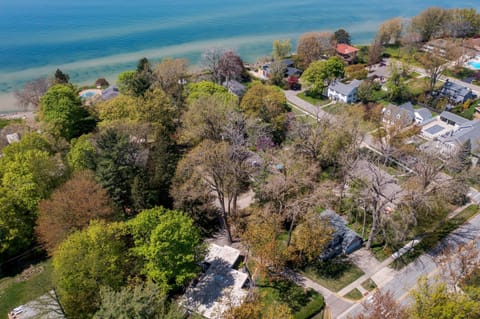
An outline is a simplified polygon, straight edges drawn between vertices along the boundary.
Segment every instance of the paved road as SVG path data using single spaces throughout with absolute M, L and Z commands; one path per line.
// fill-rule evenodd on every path
M 410 290 L 414 288 L 419 278 L 422 276 L 434 274 L 438 269 L 433 259 L 434 253 L 438 250 L 434 250 L 430 253 L 427 253 L 416 259 L 416 261 L 408 265 L 399 271 L 395 271 L 387 267 L 391 260 L 385 261 L 382 266 L 372 270 L 368 277 L 381 277 L 379 288 L 391 291 L 395 299 L 408 303 L 408 299 L 405 298 Z M 322 293 L 320 288 L 319 290 L 314 288 L 316 284 L 306 279 L 304 285 L 311 287 L 320 292 L 325 295 L 326 304 L 330 307 L 332 314 L 332 318 L 346 319 L 362 312 L 362 307 L 360 303 L 353 303 L 349 302 L 330 291 Z M 460 227 L 449 235 L 437 248 L 438 249 L 446 243 L 466 243 L 475 240 L 480 249 L 480 215 L 477 215 L 468 222 Z M 319 118 L 326 117 L 335 122 L 334 116 L 320 109 L 301 99 L 296 96 L 297 92 L 291 91 L 285 91 L 287 100 L 310 114 L 311 116 Z M 475 202 L 480 201 L 480 194 L 475 189 L 471 189 L 469 195 Z M 361 281 L 367 279 L 367 276 L 362 276 Z M 363 144 L 370 146 L 370 140 Z M 352 287 L 358 283 L 355 281 L 352 285 Z M 342 290 L 350 289 L 350 286 Z
M 396 273 L 394 277 L 381 288 L 385 291 L 390 291 L 396 300 L 401 300 L 406 304 L 408 301 L 407 297 L 409 291 L 414 288 L 417 282 L 420 277 L 435 274 L 437 270 L 437 266 L 434 261 L 434 256 L 444 245 L 449 244 L 453 245 L 464 244 L 472 241 L 476 242 L 478 248 L 480 248 L 480 214 L 476 216 L 453 232 L 448 236 L 430 253 L 425 254 L 421 256 L 414 262 L 408 265 Z M 354 304 L 353 306 L 337 317 L 340 319 L 344 319 L 362 312 L 362 308 L 361 304 Z

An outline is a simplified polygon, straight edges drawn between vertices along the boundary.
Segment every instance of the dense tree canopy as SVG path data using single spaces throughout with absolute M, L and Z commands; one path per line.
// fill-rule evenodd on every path
M 146 276 L 157 284 L 164 293 L 168 292 L 172 289 L 183 286 L 196 276 L 198 269 L 197 263 L 202 257 L 200 246 L 200 236 L 198 230 L 193 224 L 192 219 L 188 217 L 181 212 L 168 210 L 161 207 L 157 207 L 149 210 L 145 210 L 129 222 L 129 230 L 132 234 L 135 242 L 135 253 L 146 261 L 143 270 Z
M 100 287 L 105 286 L 114 289 L 118 289 L 124 285 L 128 275 L 129 257 L 126 253 L 128 249 L 123 239 L 124 230 L 122 224 L 107 224 L 103 222 L 94 222 L 88 228 L 72 234 L 57 247 L 53 259 L 54 270 L 53 274 L 56 287 L 56 291 L 59 296 L 66 314 L 70 318 L 89 318 L 100 308 Z
M 95 121 L 86 109 L 82 107 L 82 104 L 75 88 L 69 85 L 54 85 L 45 93 L 41 99 L 40 108 L 40 119 L 47 124 L 47 130 L 55 137 L 62 137 L 68 140 L 89 132 L 95 127 Z
M 115 218 L 107 192 L 96 183 L 92 172 L 88 171 L 80 171 L 75 174 L 65 183 L 53 191 L 52 196 L 48 199 L 42 200 L 39 204 L 39 212 L 37 222 L 36 231 L 45 248 L 51 253 L 55 247 L 71 233 L 75 231 L 86 227 L 92 219 L 100 219 L 111 220 Z

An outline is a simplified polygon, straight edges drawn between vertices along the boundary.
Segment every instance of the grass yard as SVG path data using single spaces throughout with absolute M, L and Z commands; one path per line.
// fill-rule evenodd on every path
M 303 100 L 307 102 L 316 106 L 321 106 L 329 103 L 331 101 L 327 98 L 317 98 L 310 96 L 308 96 L 304 93 L 306 92 L 302 92 L 297 95 L 297 96 Z
M 292 111 L 295 115 L 296 118 L 300 120 L 304 120 L 307 123 L 315 123 L 316 121 L 313 117 L 308 114 L 306 114 L 296 106 L 290 104 L 292 109 Z
M 348 293 L 343 297 L 345 297 L 349 299 L 357 301 L 358 300 L 362 299 L 363 297 L 362 293 L 356 288 L 353 289 L 353 290 Z
M 337 292 L 363 275 L 365 275 L 363 271 L 352 263 L 346 260 L 335 258 L 335 259 L 323 262 L 319 262 L 314 265 L 307 266 L 302 272 L 307 277 L 321 285 L 335 292 Z
M 262 300 L 265 304 L 271 304 L 275 302 L 279 302 L 287 304 L 291 309 L 295 319 L 308 319 L 320 312 L 324 307 L 324 301 L 323 296 L 312 290 L 305 290 L 304 288 L 297 285 L 291 281 L 285 280 L 275 280 L 271 282 L 261 282 L 257 284 Z
M 0 129 L 2 129 L 10 124 L 14 124 L 15 123 L 19 124 L 23 122 L 23 120 L 21 119 L 6 119 L 0 118 Z
M 47 261 L 38 264 L 33 267 L 39 272 L 33 271 L 32 276 L 26 276 L 21 274 L 14 277 L 7 277 L 0 279 L 0 318 L 7 318 L 7 315 L 13 308 L 26 303 L 46 293 L 52 289 L 52 268 L 51 261 Z M 41 267 L 43 267 L 43 271 L 40 271 Z
M 362 287 L 368 291 L 372 291 L 377 288 L 377 286 L 374 281 L 370 278 L 369 278 L 361 284 Z
M 456 229 L 465 223 L 479 211 L 479 207 L 476 203 L 466 207 L 466 208 L 454 217 L 445 221 L 438 223 L 434 230 L 427 234 L 414 249 L 393 262 L 394 268 L 400 269 L 417 258 L 420 255 L 434 248 L 443 239 Z
M 417 78 L 413 79 L 406 83 L 409 91 L 413 96 L 417 96 L 422 94 L 423 93 L 428 90 L 429 84 L 429 79 L 425 77 L 423 78 Z

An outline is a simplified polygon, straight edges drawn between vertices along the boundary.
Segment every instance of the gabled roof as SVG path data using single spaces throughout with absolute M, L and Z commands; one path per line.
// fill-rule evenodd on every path
M 410 102 L 398 106 L 391 104 L 387 105 L 382 111 L 384 118 L 385 119 L 390 122 L 400 123 L 400 121 L 407 125 L 411 123 L 414 119 L 414 112 L 413 107 Z
M 453 82 L 447 79 L 447 80 L 443 86 L 440 90 L 439 93 L 444 96 L 448 96 L 450 98 L 456 103 L 460 103 L 464 102 L 464 100 L 472 95 L 472 91 L 466 87 L 463 86 Z
M 461 125 L 469 121 L 469 120 L 466 119 L 460 116 L 453 113 L 447 111 L 443 111 L 440 115 L 440 118 L 446 119 L 456 124 Z
M 432 118 L 432 114 L 431 113 L 428 109 L 424 108 L 421 108 L 416 110 L 415 109 L 414 113 L 419 115 L 424 121 L 428 119 Z
M 328 220 L 330 224 L 334 229 L 333 240 L 333 245 L 341 245 L 342 249 L 341 249 L 344 253 L 353 241 L 357 240 L 361 240 L 361 238 L 358 234 L 348 227 L 346 220 L 335 212 L 331 210 L 325 210 L 320 214 L 320 218 Z M 329 248 L 334 249 L 334 246 Z
M 345 84 L 336 80 L 330 84 L 329 89 L 330 89 L 339 93 L 346 96 L 350 95 L 354 89 L 355 90 L 362 82 L 362 81 L 355 79 L 350 82 L 351 83 Z
M 222 85 L 225 87 L 232 93 L 238 96 L 242 96 L 245 93 L 246 89 L 245 85 L 244 85 L 239 82 L 235 80 L 230 80 L 227 82 L 226 80 Z
M 359 51 L 360 50 L 356 48 L 346 44 L 341 43 L 343 44 L 337 44 L 336 49 L 337 52 L 341 54 L 348 55 Z
M 117 97 L 119 94 L 119 90 L 117 86 L 113 85 L 112 85 L 101 92 L 101 96 L 103 100 L 108 100 Z
M 439 138 L 442 142 L 456 144 L 461 147 L 467 140 L 470 140 L 472 148 L 472 152 L 476 153 L 480 151 L 480 120 L 472 120 L 474 121 L 469 121 L 461 125 L 459 129 L 450 133 L 446 136 Z

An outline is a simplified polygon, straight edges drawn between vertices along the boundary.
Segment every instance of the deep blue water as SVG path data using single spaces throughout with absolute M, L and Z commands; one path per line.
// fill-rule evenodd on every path
M 257 57 L 271 53 L 272 40 L 288 38 L 295 40 L 301 33 L 312 30 L 334 30 L 342 27 L 351 33 L 354 43 L 366 43 L 370 41 L 377 27 L 382 21 L 395 16 L 410 17 L 429 6 L 456 7 L 473 7 L 480 11 L 480 0 L 344 0 L 340 1 L 314 0 L 277 0 L 273 1 L 249 0 L 94 0 L 0 0 L 0 92 L 10 91 L 25 81 L 54 72 L 58 66 L 69 74 L 74 82 L 83 82 L 101 76 L 112 78 L 122 70 L 133 68 L 137 60 L 144 56 L 156 60 L 166 57 L 186 57 L 193 63 L 197 62 L 203 50 L 210 47 L 224 47 L 236 49 L 246 61 L 255 61 Z

